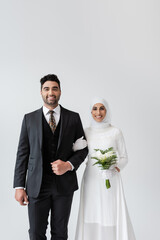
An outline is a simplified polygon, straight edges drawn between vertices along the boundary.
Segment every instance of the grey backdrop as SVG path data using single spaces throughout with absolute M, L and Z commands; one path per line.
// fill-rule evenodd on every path
M 126 142 L 129 158 L 129 163 L 122 173 L 124 187 L 126 199 L 137 240 L 160 239 L 159 225 L 160 209 L 160 192 L 159 188 L 160 178 L 159 170 L 160 166 L 159 142 L 160 138 L 160 111 L 159 83 L 160 77 L 159 67 L 160 61 L 160 2 L 156 0 L 136 0 L 132 1 L 124 0 L 58 0 L 42 1 L 6 0 L 0 2 L 1 30 L 0 47 L 1 85 L 1 119 L 1 136 L 0 141 L 1 151 L 0 182 L 1 186 L 0 209 L 0 216 L 1 238 L 6 240 L 13 239 L 19 240 L 28 239 L 28 227 L 27 208 L 20 206 L 14 199 L 14 191 L 12 187 L 14 165 L 22 118 L 25 113 L 32 111 L 42 106 L 42 101 L 40 95 L 39 79 L 47 73 L 56 73 L 61 80 L 62 88 L 62 95 L 60 103 L 65 107 L 80 113 L 85 128 L 89 125 L 89 103 L 93 96 L 102 96 L 108 100 L 112 113 L 112 123 L 122 129 Z M 79 202 L 79 190 L 75 193 L 69 225 L 69 240 L 74 240 L 74 236 Z M 83 163 L 78 172 L 79 182 L 80 184 L 85 165 Z

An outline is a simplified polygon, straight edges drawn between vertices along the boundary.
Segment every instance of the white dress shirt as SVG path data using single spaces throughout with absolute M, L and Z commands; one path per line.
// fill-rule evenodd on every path
M 60 106 L 58 105 L 57 107 L 53 109 L 54 113 L 53 114 L 56 122 L 56 126 L 57 126 L 60 118 L 61 110 Z M 50 112 L 49 114 L 50 109 L 46 108 L 48 107 L 43 106 L 43 113 L 47 122 L 49 123 L 49 122 Z

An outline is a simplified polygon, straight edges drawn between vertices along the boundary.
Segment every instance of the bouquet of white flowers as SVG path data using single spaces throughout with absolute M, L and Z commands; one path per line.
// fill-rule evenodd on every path
M 115 167 L 117 162 L 117 157 L 116 153 L 113 148 L 114 147 L 111 147 L 105 150 L 98 149 L 94 149 L 95 151 L 95 152 L 92 156 L 92 157 L 90 158 L 98 160 L 92 165 L 94 165 L 98 164 L 101 168 L 101 170 L 106 170 L 106 171 L 105 173 L 109 170 L 111 169 L 112 171 Z M 106 180 L 106 185 L 107 189 L 111 187 L 109 179 L 108 179 L 109 177 Z M 108 171 L 108 174 L 102 174 L 104 175 L 101 176 L 107 175 L 105 176 L 112 176 L 111 171 Z

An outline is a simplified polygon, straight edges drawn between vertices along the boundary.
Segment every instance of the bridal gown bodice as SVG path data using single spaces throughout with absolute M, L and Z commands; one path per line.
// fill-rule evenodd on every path
M 91 128 L 87 128 L 85 132 L 87 140 L 89 150 L 88 159 L 82 180 L 81 189 L 81 193 L 79 213 L 75 240 L 135 240 L 134 234 L 128 213 L 125 201 L 122 183 L 120 173 L 115 172 L 114 176 L 110 179 L 111 188 L 107 189 L 105 185 L 105 179 L 102 178 L 101 169 L 96 165 L 93 166 L 96 160 L 91 158 L 93 153 L 94 153 L 94 149 L 100 149 L 104 150 L 110 147 L 113 147 L 117 154 L 118 158 L 117 166 L 122 170 L 126 165 L 128 160 L 127 155 L 125 144 L 123 136 L 121 132 L 117 127 L 109 126 L 104 129 Z

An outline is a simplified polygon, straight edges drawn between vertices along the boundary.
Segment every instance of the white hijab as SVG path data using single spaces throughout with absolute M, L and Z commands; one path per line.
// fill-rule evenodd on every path
M 110 115 L 110 111 L 107 101 L 104 99 L 99 97 L 95 97 L 94 99 L 93 97 L 90 107 L 90 112 L 91 112 L 93 107 L 96 103 L 100 103 L 103 104 L 106 109 L 106 115 L 102 121 L 101 122 L 97 122 L 97 121 L 93 119 L 92 114 L 91 117 L 91 125 L 90 123 L 91 128 L 105 128 L 110 126 L 111 122 Z

